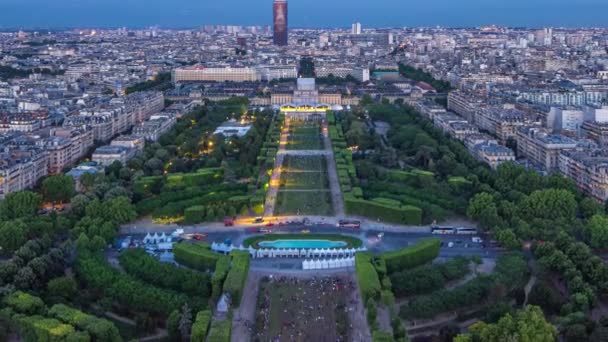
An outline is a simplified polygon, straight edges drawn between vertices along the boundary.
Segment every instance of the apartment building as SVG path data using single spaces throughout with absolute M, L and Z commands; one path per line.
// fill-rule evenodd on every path
M 517 144 L 517 152 L 518 156 L 525 157 L 531 163 L 539 167 L 548 172 L 556 172 L 559 168 L 559 157 L 561 152 L 566 151 L 571 151 L 577 149 L 577 141 L 562 135 L 552 134 L 546 129 L 537 127 L 522 127 L 518 129 L 515 137 Z
M 59 173 L 65 168 L 75 164 L 79 159 L 83 158 L 94 144 L 93 133 L 89 128 L 85 127 L 79 128 L 63 128 L 52 130 L 50 136 L 38 143 L 46 148 L 49 153 L 48 162 L 48 174 L 54 174 Z
M 261 74 L 256 68 L 248 67 L 233 67 L 229 66 L 221 67 L 206 67 L 199 65 L 197 66 L 177 68 L 172 71 L 172 80 L 174 83 L 187 82 L 225 82 L 229 81 L 234 82 L 251 82 L 260 81 L 262 78 Z
M 608 152 L 604 150 L 596 150 L 591 152 L 575 151 L 565 151 L 560 154 L 559 159 L 559 170 L 561 174 L 573 180 L 582 191 L 588 195 L 603 203 L 608 200 Z
M 334 66 L 322 66 L 315 68 L 315 73 L 317 77 L 328 77 L 330 74 L 336 77 L 345 78 L 350 76 L 361 82 L 365 82 L 370 80 L 370 72 L 369 68 L 354 67 Z
M 524 125 L 525 121 L 525 114 L 517 109 L 510 109 L 497 106 L 493 106 L 489 107 L 482 107 L 477 109 L 474 114 L 474 119 L 473 121 L 480 130 L 484 130 L 497 137 L 500 143 L 505 144 L 508 139 L 514 137 L 518 128 Z
M 0 152 L 0 199 L 4 199 L 7 194 L 31 188 L 36 185 L 39 179 L 40 179 L 48 174 L 48 161 L 49 153 L 42 148 L 33 146 L 2 146 Z

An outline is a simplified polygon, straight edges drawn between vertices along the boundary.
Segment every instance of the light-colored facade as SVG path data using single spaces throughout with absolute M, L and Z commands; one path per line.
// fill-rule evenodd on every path
M 4 199 L 7 194 L 24 190 L 34 187 L 41 178 L 47 176 L 48 172 L 48 152 L 41 148 L 35 147 L 22 148 L 5 147 L 0 156 L 0 199 Z
M 260 81 L 262 78 L 261 74 L 256 68 L 248 67 L 232 67 L 228 66 L 224 67 L 204 67 L 199 65 L 194 67 L 178 68 L 174 69 L 172 73 L 172 79 L 174 83 L 185 82 L 224 82 L 228 81 L 237 82 L 247 82 Z
M 574 181 L 583 192 L 599 201 L 604 202 L 608 199 L 608 152 L 599 150 L 592 152 L 585 152 L 569 151 L 561 153 L 559 157 L 559 169 L 560 173 Z
M 565 136 L 553 134 L 550 134 L 546 129 L 535 127 L 523 127 L 518 129 L 516 137 L 517 145 L 517 152 L 519 156 L 524 157 L 530 162 L 548 172 L 556 172 L 559 168 L 559 157 L 561 152 L 566 151 L 571 151 L 577 149 L 577 142 Z

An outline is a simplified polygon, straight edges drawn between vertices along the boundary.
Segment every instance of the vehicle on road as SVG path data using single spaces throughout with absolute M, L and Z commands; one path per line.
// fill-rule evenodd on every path
M 260 228 L 259 231 L 259 232 L 264 233 L 270 233 L 273 231 L 269 228 L 263 227 L 264 228 Z
M 234 218 L 233 218 L 228 217 L 224 218 L 223 222 L 225 227 L 234 226 L 234 222 L 235 222 Z
M 255 217 L 253 221 L 253 223 L 263 223 L 264 221 L 263 217 Z
M 443 227 L 439 226 L 432 226 L 431 229 L 431 233 L 434 234 L 441 235 L 454 234 L 456 233 L 456 229 L 454 227 L 444 226 Z
M 304 234 L 309 234 L 310 232 L 310 230 L 309 229 L 308 229 L 301 230 L 301 233 Z
M 275 224 L 271 222 L 268 223 L 264 226 L 269 227 L 273 227 Z
M 260 229 L 258 228 L 249 228 L 248 227 L 247 232 L 252 233 L 259 233 L 260 231 Z
M 471 241 L 474 243 L 482 243 L 483 241 L 484 240 L 479 237 L 475 236 L 471 238 Z
M 341 228 L 360 229 L 361 225 L 361 222 L 357 220 L 339 220 L 338 224 L 337 222 L 337 227 Z
M 204 233 L 196 233 L 194 234 L 185 234 L 184 233 L 183 238 L 190 240 L 194 240 L 199 241 L 208 236 Z
M 456 234 L 465 235 L 473 235 L 477 234 L 477 229 L 473 228 L 460 227 L 456 228 Z

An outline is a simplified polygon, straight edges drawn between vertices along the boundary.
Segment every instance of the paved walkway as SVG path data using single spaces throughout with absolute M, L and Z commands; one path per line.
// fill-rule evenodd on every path
M 332 147 L 328 132 L 328 127 L 327 122 L 323 122 L 323 136 L 325 151 L 331 152 L 326 155 L 327 163 L 327 169 L 333 209 L 334 215 L 341 218 L 345 214 L 343 200 L 336 168 L 336 165 Z

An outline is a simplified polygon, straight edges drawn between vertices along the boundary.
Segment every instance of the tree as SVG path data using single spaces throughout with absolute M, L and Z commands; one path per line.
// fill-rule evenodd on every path
M 69 201 L 73 196 L 75 192 L 75 187 L 73 178 L 66 175 L 60 174 L 48 177 L 42 182 L 42 186 L 41 190 L 45 200 L 54 204 L 63 203 Z
M 31 191 L 20 191 L 22 192 L 11 193 L 6 195 L 4 200 L 0 204 L 0 215 L 2 219 L 7 220 L 21 218 L 31 217 L 35 216 L 41 203 L 41 196 Z
M 460 342 L 477 341 L 486 342 L 517 341 L 552 342 L 556 340 L 557 334 L 556 328 L 550 323 L 546 321 L 542 311 L 539 307 L 529 305 L 524 310 L 516 312 L 515 316 L 508 314 L 503 317 L 495 324 L 489 324 L 481 322 L 472 325 L 469 329 L 470 333 L 457 336 L 453 341 Z
M 74 216 L 79 217 L 81 217 L 85 215 L 87 205 L 90 203 L 91 199 L 85 195 L 81 194 L 77 194 L 79 195 L 74 196 L 71 201 L 71 212 Z
M 182 339 L 182 341 L 187 341 L 190 334 L 191 329 L 192 325 L 192 314 L 190 309 L 187 303 L 185 303 L 182 307 L 179 321 L 178 326 Z
M 604 209 L 602 205 L 592 198 L 591 197 L 587 197 L 582 200 L 581 200 L 579 204 L 579 208 L 580 212 L 584 218 L 588 219 L 595 215 L 604 213 Z
M 521 248 L 521 244 L 515 233 L 514 233 L 512 229 L 501 229 L 496 232 L 496 238 L 499 243 L 504 247 L 511 249 L 519 249 Z
M 76 295 L 77 291 L 77 285 L 73 277 L 66 276 L 55 278 L 50 280 L 47 285 L 47 290 L 50 295 L 56 297 L 61 297 L 65 299 L 69 299 Z
M 470 201 L 467 210 L 467 216 L 474 220 L 479 221 L 480 225 L 486 229 L 494 227 L 499 224 L 500 220 L 498 215 L 498 211 L 492 195 L 488 193 L 479 193 L 474 196 Z
M 87 251 L 90 247 L 90 240 L 86 234 L 85 233 L 81 233 L 77 239 L 75 243 L 76 249 L 80 252 Z
M 562 218 L 570 220 L 574 218 L 576 213 L 577 205 L 575 197 L 572 193 L 566 190 L 554 189 L 536 190 L 520 203 L 520 209 L 524 216 L 530 219 L 536 218 L 547 219 L 557 219 Z
M 0 225 L 0 253 L 12 252 L 16 250 L 20 247 L 27 241 L 28 227 L 23 221 L 19 220 L 15 220 L 13 221 L 6 221 Z
M 123 196 L 119 196 L 108 201 L 104 203 L 107 211 L 107 218 L 119 224 L 126 223 L 134 220 L 137 216 L 135 208 L 131 203 L 131 200 L 127 197 Z
M 600 248 L 605 246 L 608 241 L 608 218 L 602 215 L 594 215 L 587 223 L 584 229 L 585 235 L 591 247 L 596 248 Z
M 20 269 L 17 273 L 14 278 L 14 284 L 18 289 L 25 290 L 29 290 L 35 288 L 37 284 L 38 280 L 34 272 L 31 268 L 26 266 Z

